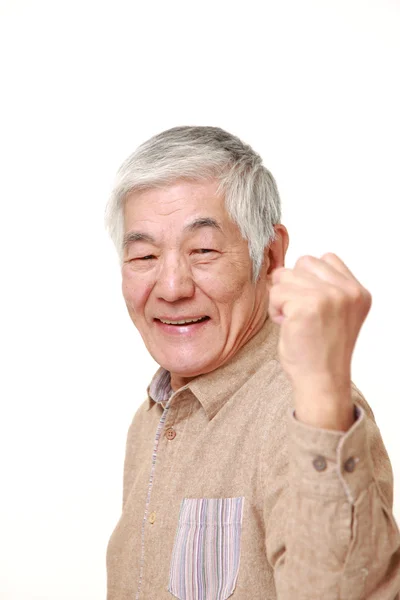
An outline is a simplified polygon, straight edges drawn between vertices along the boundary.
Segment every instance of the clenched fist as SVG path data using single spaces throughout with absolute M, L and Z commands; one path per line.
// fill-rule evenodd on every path
M 279 354 L 282 366 L 290 378 L 293 385 L 296 417 L 301 420 L 312 425 L 330 429 L 349 429 L 354 419 L 354 409 L 351 403 L 351 360 L 358 334 L 371 306 L 371 294 L 358 281 L 339 257 L 328 252 L 319 259 L 311 256 L 302 256 L 296 263 L 293 269 L 277 268 L 272 274 L 272 283 L 269 300 L 269 315 L 273 321 L 280 324 Z

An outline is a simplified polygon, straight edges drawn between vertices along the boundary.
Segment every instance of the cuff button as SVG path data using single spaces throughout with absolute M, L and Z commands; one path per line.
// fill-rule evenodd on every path
M 325 470 L 327 468 L 327 464 L 326 459 L 322 456 L 317 456 L 313 461 L 313 465 L 316 470 L 320 472 Z

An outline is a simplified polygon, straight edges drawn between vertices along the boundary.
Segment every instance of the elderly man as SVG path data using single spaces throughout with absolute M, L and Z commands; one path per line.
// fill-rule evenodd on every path
M 392 474 L 389 460 L 370 407 L 351 379 L 351 359 L 358 334 L 371 306 L 371 296 L 336 254 L 300 257 L 293 269 L 283 267 L 288 244 L 288 232 L 280 222 L 280 202 L 275 181 L 253 149 L 222 129 L 211 127 L 179 127 L 161 133 L 140 146 L 121 166 L 107 212 L 107 224 L 121 258 L 123 296 L 130 316 L 151 355 L 160 366 L 128 431 L 124 471 L 122 515 L 111 537 L 107 550 L 108 600 L 223 600 L 232 596 L 238 600 L 394 600 L 400 590 L 400 537 L 392 512 Z

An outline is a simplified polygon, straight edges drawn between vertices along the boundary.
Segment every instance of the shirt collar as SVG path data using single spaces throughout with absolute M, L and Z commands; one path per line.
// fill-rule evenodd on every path
M 265 364 L 271 360 L 277 358 L 277 348 L 280 327 L 268 317 L 262 328 L 241 348 L 237 352 L 229 362 L 211 372 L 200 375 L 189 382 L 184 388 L 189 389 L 202 405 L 210 421 L 232 395 L 245 384 L 247 380 L 251 377 Z M 148 410 L 156 403 L 165 404 L 172 393 L 170 382 L 170 373 L 160 366 L 147 389 L 149 405 Z

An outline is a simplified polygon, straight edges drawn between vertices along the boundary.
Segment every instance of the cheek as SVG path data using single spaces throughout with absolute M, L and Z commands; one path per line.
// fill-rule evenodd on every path
M 210 298 L 217 303 L 228 305 L 233 304 L 246 294 L 249 283 L 249 279 L 240 272 L 233 266 L 227 266 L 218 273 L 208 274 L 202 274 L 202 276 L 197 278 L 197 283 L 200 289 Z
M 152 288 L 152 284 L 136 274 L 135 276 L 128 272 L 123 274 L 122 281 L 122 291 L 125 302 L 130 312 L 138 313 L 138 314 L 142 313 L 148 297 Z

